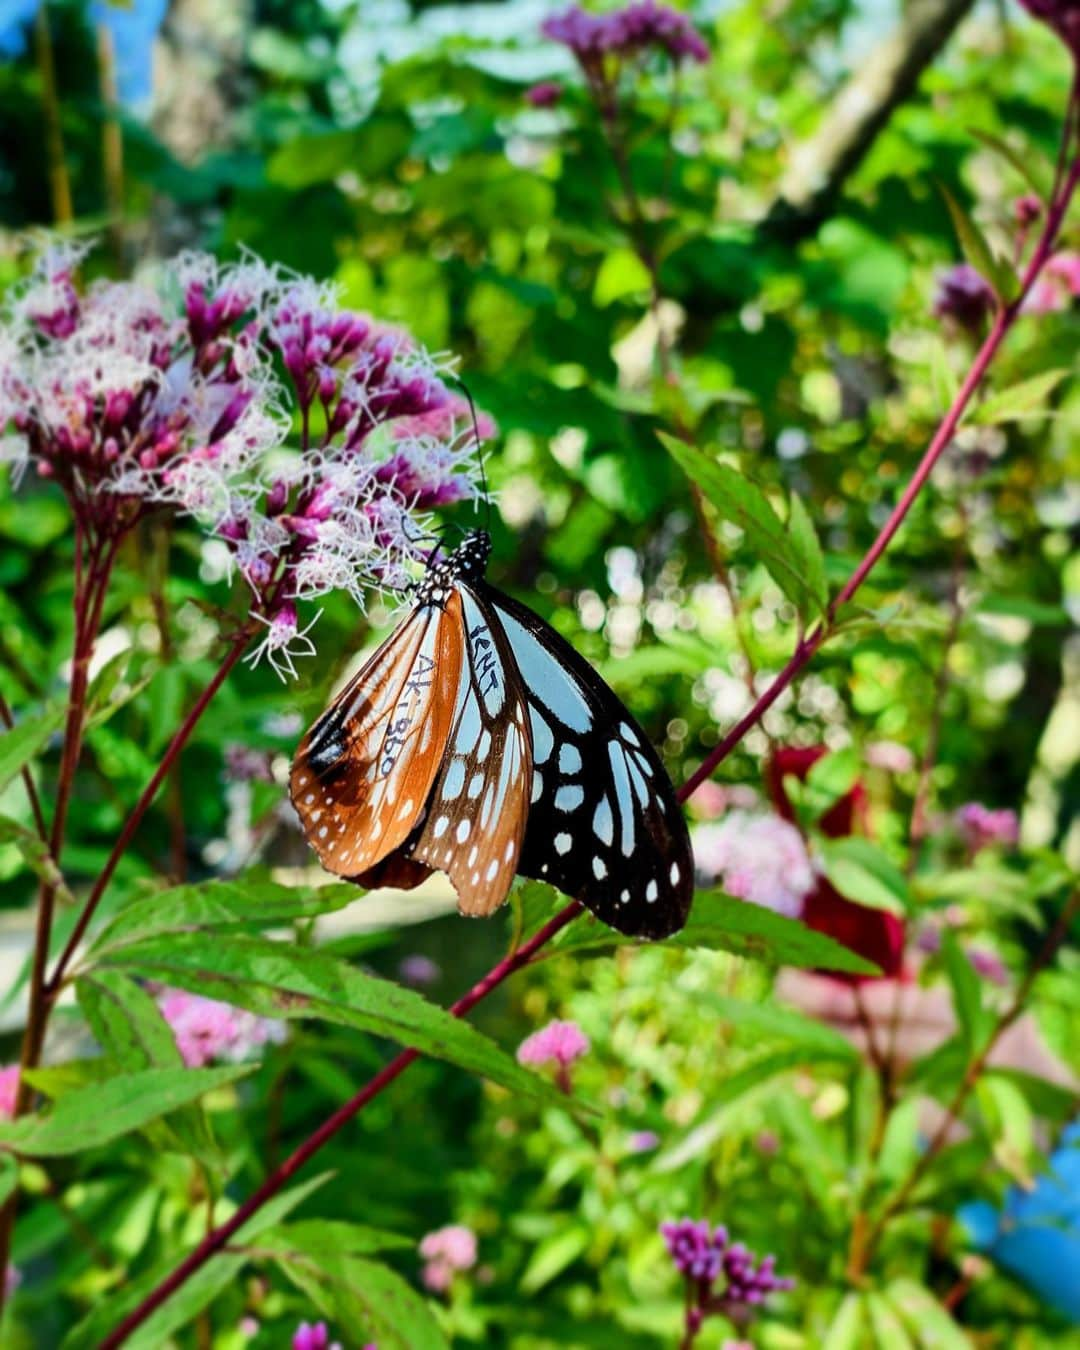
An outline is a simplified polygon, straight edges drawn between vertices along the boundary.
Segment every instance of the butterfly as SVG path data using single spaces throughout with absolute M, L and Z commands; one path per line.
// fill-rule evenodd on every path
M 473 530 L 443 561 L 431 562 L 415 590 L 415 606 L 306 733 L 293 760 L 289 791 L 306 835 L 327 870 L 365 886 L 414 887 L 437 869 L 449 875 L 465 915 L 488 915 L 504 902 L 515 874 L 549 882 L 624 934 L 659 940 L 685 924 L 693 894 L 693 862 L 688 832 L 669 779 L 644 733 L 613 692 L 570 645 L 534 613 L 484 580 L 492 542 L 484 530 Z

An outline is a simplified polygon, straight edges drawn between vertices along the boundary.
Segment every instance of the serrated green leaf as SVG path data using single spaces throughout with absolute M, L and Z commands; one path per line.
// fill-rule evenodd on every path
M 104 964 L 138 971 L 141 975 L 277 1018 L 316 1018 L 391 1039 L 486 1077 L 516 1093 L 567 1106 L 567 1099 L 537 1074 L 527 1071 L 475 1028 L 411 991 L 318 951 L 280 942 L 216 931 L 211 933 L 183 932 L 147 939 L 98 955 Z
M 402 1278 L 385 1266 L 343 1253 L 327 1252 L 317 1258 L 277 1258 L 280 1269 L 311 1301 L 325 1317 L 339 1326 L 347 1327 L 357 1340 L 374 1341 L 381 1350 L 448 1350 L 448 1342 L 426 1303 Z
M 829 599 L 825 560 L 815 528 L 801 498 L 793 493 L 790 500 L 788 527 L 788 535 L 797 560 L 801 564 L 804 583 L 809 594 L 815 603 L 817 612 L 823 614 L 827 608 Z
M 11 729 L 0 734 L 0 792 L 4 789 L 38 754 L 64 721 L 63 709 L 53 709 L 21 720 Z
M 667 940 L 668 945 L 726 950 L 736 955 L 773 964 L 847 971 L 870 974 L 880 973 L 878 968 L 827 936 L 801 923 L 758 905 L 719 893 L 698 893 L 689 922 L 683 930 Z M 596 921 L 585 918 L 572 925 L 550 950 L 551 954 L 630 944 L 634 941 L 617 933 Z
M 1014 272 L 997 259 L 984 235 L 967 211 L 943 184 L 938 185 L 950 214 L 959 243 L 967 260 L 989 284 L 1001 301 L 1007 301 L 1016 291 L 1018 282 Z
M 94 958 L 131 943 L 172 932 L 188 932 L 194 929 L 226 929 L 245 925 L 277 923 L 336 911 L 363 896 L 364 891 L 348 883 L 317 887 L 289 887 L 261 879 L 240 879 L 216 880 L 171 888 L 139 898 L 115 916 L 96 938 L 90 950 Z
M 885 910 L 902 916 L 910 906 L 909 886 L 903 872 L 881 848 L 871 840 L 856 836 L 819 840 L 818 846 L 828 879 L 845 898 L 872 908 Z
M 803 562 L 788 532 L 764 492 L 752 481 L 729 466 L 709 457 L 693 445 L 658 431 L 661 442 L 721 518 L 743 530 L 748 546 L 758 557 L 783 592 L 802 615 L 816 613 L 820 605 L 803 572 Z
M 77 999 L 96 1039 L 109 1056 L 128 1072 L 154 1068 L 179 1070 L 185 1067 L 173 1033 L 152 997 L 121 971 L 99 970 L 76 981 Z M 198 1105 L 190 1105 L 173 1114 L 168 1121 L 152 1122 L 149 1128 L 151 1141 L 161 1148 L 171 1148 L 198 1157 L 214 1173 L 220 1174 L 223 1169 L 208 1122 Z
M 978 425 L 991 425 L 1020 420 L 1026 417 L 1047 415 L 1049 410 L 1045 406 L 1050 396 L 1060 383 L 1073 373 L 1069 369 L 1059 368 L 1046 371 L 995 392 L 972 407 L 969 421 Z
M 30 1157 L 64 1156 L 96 1148 L 132 1132 L 215 1089 L 235 1081 L 253 1070 L 254 1065 L 231 1065 L 214 1068 L 177 1070 L 152 1070 L 118 1075 L 104 1082 L 71 1093 L 60 1098 L 49 1113 L 0 1123 L 0 1147 Z

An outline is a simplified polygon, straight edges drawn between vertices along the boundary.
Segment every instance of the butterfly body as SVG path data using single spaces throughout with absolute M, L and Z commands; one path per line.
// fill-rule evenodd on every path
M 484 575 L 491 547 L 488 534 L 476 530 L 445 560 L 431 565 L 416 589 L 416 606 L 312 727 L 298 749 L 291 776 L 291 795 L 309 840 L 327 869 L 364 885 L 415 886 L 436 868 L 450 876 L 465 914 L 489 914 L 504 901 L 515 873 L 549 882 L 586 905 L 607 924 L 632 935 L 659 939 L 683 927 L 691 903 L 693 867 L 688 834 L 668 777 L 639 725 L 587 663 L 537 615 L 486 583 Z

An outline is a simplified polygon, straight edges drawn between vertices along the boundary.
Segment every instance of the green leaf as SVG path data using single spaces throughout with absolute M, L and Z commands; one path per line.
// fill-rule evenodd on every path
M 52 709 L 35 716 L 24 718 L 11 729 L 0 734 L 0 792 L 4 789 L 39 752 L 64 721 L 63 709 Z
M 861 772 L 862 766 L 860 752 L 853 746 L 826 754 L 812 764 L 804 782 L 794 781 L 801 790 L 798 795 L 801 806 L 805 809 L 808 821 L 812 824 L 821 818 L 841 799 L 853 790 Z M 790 775 L 785 778 L 785 788 L 794 776 Z
M 916 1350 L 916 1343 L 911 1338 L 898 1314 L 891 1304 L 883 1295 L 871 1291 L 866 1293 L 865 1300 L 870 1322 L 872 1339 L 871 1343 L 875 1350 Z
M 598 308 L 603 308 L 628 295 L 639 295 L 650 291 L 652 283 L 648 270 L 637 255 L 630 248 L 618 248 L 607 254 L 598 270 L 594 284 L 593 301 Z
M 866 1350 L 865 1327 L 866 1310 L 863 1296 L 858 1293 L 850 1293 L 845 1296 L 821 1341 L 821 1350 Z
M 1028 1103 L 1021 1089 L 1006 1077 L 989 1071 L 980 1077 L 976 1085 L 976 1092 L 981 1111 L 993 1140 L 994 1156 L 1002 1167 L 1022 1187 L 1029 1190 L 1034 1182 L 1031 1165 L 1035 1154 L 1034 1119 Z
M 952 991 L 954 1009 L 967 1052 L 970 1056 L 980 1045 L 986 1026 L 988 1015 L 982 1006 L 979 978 L 967 957 L 961 949 L 954 933 L 947 928 L 943 935 L 941 949 L 942 960 Z
M 795 556 L 801 566 L 803 582 L 819 613 L 824 613 L 828 606 L 829 596 L 824 555 L 813 523 L 801 498 L 792 493 L 790 500 L 788 524 L 788 535 Z
M 973 406 L 968 420 L 974 424 L 986 426 L 1020 420 L 1031 417 L 1049 415 L 1047 404 L 1050 396 L 1062 381 L 1073 373 L 1068 368 L 1057 368 L 1043 372 L 995 392 Z
M 936 337 L 930 341 L 928 362 L 935 406 L 939 414 L 944 415 L 954 402 L 959 392 L 959 382 L 950 360 L 949 350 L 942 338 Z
M 343 1253 L 322 1252 L 317 1259 L 306 1256 L 278 1257 L 279 1268 L 310 1300 L 323 1315 L 338 1326 L 347 1328 L 356 1341 L 374 1341 L 381 1350 L 446 1350 L 449 1344 L 425 1301 L 399 1276 L 385 1266 Z
M 228 1084 L 251 1072 L 254 1065 L 231 1065 L 214 1068 L 178 1070 L 152 1070 L 118 1075 L 103 1083 L 80 1089 L 60 1098 L 48 1114 L 23 1118 L 10 1122 L 0 1122 L 0 1147 L 30 1157 L 64 1156 L 96 1148 L 125 1135 L 215 1089 Z
M 671 945 L 725 950 L 737 955 L 778 965 L 788 965 L 872 974 L 880 973 L 878 968 L 827 936 L 761 906 L 717 892 L 697 894 L 688 924 L 682 931 L 666 941 Z M 632 943 L 632 939 L 626 938 L 594 920 L 582 919 L 577 921 L 551 949 L 553 954 Z
M 521 1291 L 528 1296 L 534 1294 L 561 1274 L 588 1249 L 591 1238 L 590 1230 L 583 1224 L 576 1224 L 552 1235 L 540 1242 L 534 1250 L 520 1281 Z
M 661 432 L 656 432 L 661 442 L 691 480 L 705 496 L 721 518 L 743 530 L 748 548 L 755 553 L 786 596 L 802 614 L 816 612 L 819 607 L 818 601 L 804 574 L 804 562 L 790 536 L 764 492 L 749 479 L 729 466 L 711 458 L 691 444 Z
M 255 924 L 262 925 L 315 916 L 341 909 L 365 893 L 349 883 L 317 887 L 288 887 L 264 879 L 240 878 L 232 880 L 216 880 L 171 888 L 141 897 L 125 908 L 102 930 L 91 947 L 92 956 L 104 955 L 133 942 L 170 933 L 182 933 L 197 929 L 225 929 Z
M 968 212 L 942 183 L 939 188 L 948 209 L 962 250 L 968 262 L 978 271 L 994 290 L 1000 301 L 1006 301 L 1015 293 L 1017 286 L 1017 276 L 1008 266 L 997 259 L 985 237 Z
M 828 879 L 844 897 L 872 908 L 885 910 L 903 916 L 910 904 L 909 886 L 903 873 L 880 847 L 868 839 L 856 836 L 822 840 L 817 843 Z
M 902 1278 L 891 1281 L 884 1293 L 916 1340 L 921 1350 L 971 1350 L 971 1344 L 967 1336 L 928 1289 L 913 1280 Z
M 125 1343 L 125 1350 L 158 1350 L 169 1342 L 171 1335 L 200 1314 L 213 1300 L 236 1280 L 241 1269 L 252 1259 L 248 1253 L 217 1253 L 146 1321 Z M 91 1350 L 151 1293 L 179 1262 L 176 1254 L 167 1257 L 150 1270 L 132 1280 L 128 1280 L 112 1298 L 97 1303 L 88 1316 L 69 1332 L 62 1344 L 62 1350 Z M 233 1237 L 234 1245 L 248 1243 L 275 1225 L 334 1174 L 324 1173 L 290 1189 L 266 1203 Z M 220 1222 L 227 1217 L 215 1212 L 215 1219 Z
M 258 1239 L 258 1248 L 278 1256 L 307 1256 L 318 1259 L 327 1254 L 367 1255 L 378 1251 L 396 1249 L 400 1250 L 411 1249 L 415 1246 L 414 1239 L 401 1235 L 342 1220 L 310 1219 L 278 1225 L 261 1234 Z
M 816 1018 L 772 1002 L 754 1002 L 695 990 L 693 997 L 698 1006 L 708 1010 L 740 1031 L 750 1032 L 755 1040 L 765 1037 L 805 1047 L 828 1058 L 845 1059 L 859 1059 L 859 1053 L 854 1044 L 832 1027 Z
M 98 956 L 108 965 L 131 968 L 148 977 L 277 1018 L 315 1018 L 383 1036 L 486 1077 L 516 1093 L 567 1106 L 567 1099 L 539 1076 L 523 1068 L 479 1031 L 408 989 L 366 973 L 323 953 L 287 943 L 223 933 L 178 933 L 148 939 Z
M 997 614 L 1025 619 L 1034 625 L 1052 627 L 1068 627 L 1071 623 L 1069 613 L 1063 606 L 1051 604 L 1026 597 L 988 593 L 979 600 L 972 612 L 979 613 Z
M 9 1154 L 0 1154 L 0 1205 L 4 1205 L 15 1191 L 18 1183 L 18 1166 L 16 1160 Z
M 1041 153 L 1030 146 L 1022 153 L 1001 137 L 978 128 L 969 128 L 970 134 L 982 142 L 1012 166 L 1031 189 L 1045 203 L 1049 199 L 1052 188 L 1053 174 L 1052 166 L 1044 160 Z
M 0 817 L 0 843 L 10 843 L 17 849 L 29 869 L 56 891 L 57 896 L 63 904 L 75 904 L 74 898 L 54 860 L 47 846 L 36 832 L 7 817 Z
M 185 1065 L 173 1034 L 152 997 L 141 987 L 120 971 L 99 970 L 76 981 L 77 999 L 96 1039 L 109 1056 L 129 1073 L 151 1068 L 181 1070 Z M 191 1105 L 173 1114 L 168 1121 L 153 1122 L 150 1127 L 151 1141 L 160 1147 L 173 1149 L 196 1156 L 216 1174 L 224 1170 L 208 1122 L 198 1106 Z
M 800 1047 L 785 1049 L 766 1055 L 732 1075 L 711 1091 L 709 1099 L 710 1112 L 706 1119 L 693 1126 L 686 1136 L 656 1158 L 651 1169 L 660 1173 L 677 1171 L 688 1162 L 708 1154 L 727 1129 L 729 1110 L 731 1104 L 778 1075 L 832 1057 L 822 1055 L 820 1050 Z M 838 1061 L 849 1058 L 846 1053 L 836 1057 Z

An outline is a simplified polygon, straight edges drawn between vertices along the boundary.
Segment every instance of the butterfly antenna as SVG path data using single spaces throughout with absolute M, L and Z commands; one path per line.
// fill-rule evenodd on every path
M 455 376 L 455 381 L 461 389 L 468 403 L 473 421 L 474 437 L 480 471 L 483 497 L 486 509 L 485 530 L 490 534 L 491 512 L 491 502 L 482 446 L 482 439 L 479 432 L 478 416 L 475 404 L 471 394 L 465 383 Z

